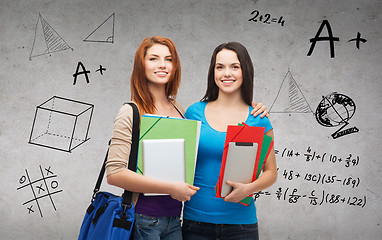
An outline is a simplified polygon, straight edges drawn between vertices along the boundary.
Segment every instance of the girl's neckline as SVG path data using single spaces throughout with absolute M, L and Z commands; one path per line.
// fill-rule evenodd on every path
M 205 113 L 206 107 L 208 102 L 206 101 L 201 102 L 204 104 L 203 107 L 203 120 L 207 125 L 209 128 L 218 133 L 225 134 L 226 134 L 226 131 L 219 131 L 213 128 L 209 123 L 206 118 Z M 243 122 L 247 123 L 248 119 L 249 121 L 250 113 L 250 106 L 248 106 L 248 114 L 246 120 Z

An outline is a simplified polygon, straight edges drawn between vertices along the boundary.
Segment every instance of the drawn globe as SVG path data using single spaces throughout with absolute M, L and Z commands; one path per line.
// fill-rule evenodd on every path
M 324 97 L 317 107 L 315 114 L 317 121 L 322 125 L 328 127 L 332 127 L 337 126 L 348 123 L 348 122 L 355 112 L 356 108 L 354 101 L 352 99 L 345 95 L 334 92 Z

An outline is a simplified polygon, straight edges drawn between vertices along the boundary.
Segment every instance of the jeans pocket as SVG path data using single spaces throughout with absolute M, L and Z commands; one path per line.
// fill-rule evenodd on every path
M 136 223 L 136 227 L 142 229 L 150 229 L 155 227 L 159 225 L 159 219 L 156 217 L 152 217 L 140 214 L 136 214 L 136 220 L 135 218 Z
M 197 228 L 197 222 L 188 220 L 183 220 L 182 225 L 182 231 L 191 231 Z
M 258 224 L 256 223 L 254 224 L 241 224 L 241 226 L 240 226 L 242 231 L 247 231 L 249 232 L 254 231 L 258 231 Z

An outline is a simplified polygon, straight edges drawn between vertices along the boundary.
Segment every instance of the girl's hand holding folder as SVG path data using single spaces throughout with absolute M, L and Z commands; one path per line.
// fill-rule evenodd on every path
M 227 181 L 226 183 L 233 188 L 232 192 L 227 195 L 227 196 L 222 199 L 227 202 L 239 202 L 254 192 L 256 192 L 252 190 L 254 182 L 246 184 L 237 182 Z
M 178 200 L 179 201 L 188 201 L 199 189 L 199 187 L 196 187 L 186 183 L 178 182 L 177 183 L 173 183 L 173 185 L 170 191 L 170 196 L 174 199 Z

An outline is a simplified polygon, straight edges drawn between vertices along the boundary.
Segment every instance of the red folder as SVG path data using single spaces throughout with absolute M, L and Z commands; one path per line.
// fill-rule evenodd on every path
M 216 187 L 216 197 L 221 198 L 222 179 L 224 178 L 224 173 L 226 162 L 228 150 L 228 146 L 230 142 L 250 142 L 258 144 L 258 149 L 256 156 L 256 166 L 254 170 L 252 180 L 256 180 L 257 171 L 256 171 L 260 157 L 260 150 L 262 146 L 265 129 L 264 127 L 255 127 L 249 126 L 243 123 L 243 126 L 237 126 L 229 125 L 227 128 L 227 132 L 224 147 L 221 167 L 219 176 L 219 180 Z M 249 195 L 252 196 L 253 194 Z

